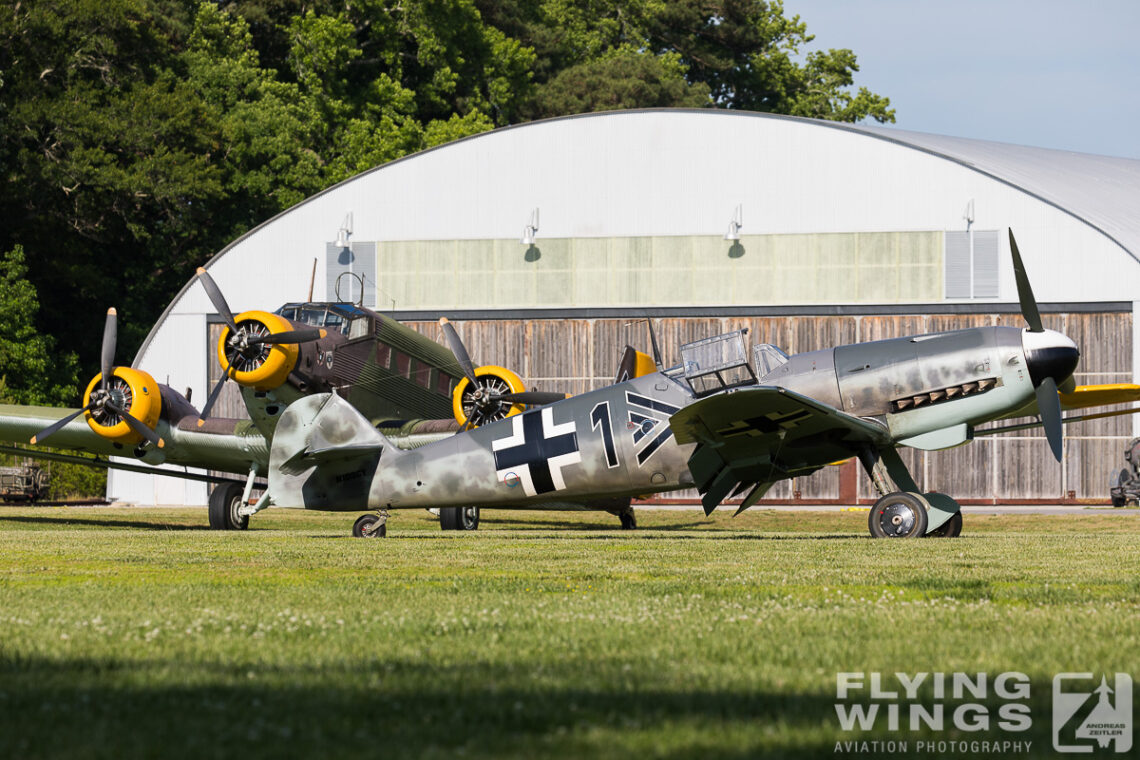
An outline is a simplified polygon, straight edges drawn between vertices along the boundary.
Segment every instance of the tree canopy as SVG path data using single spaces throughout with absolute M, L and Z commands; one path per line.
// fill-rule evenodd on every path
M 0 374 L 7 373 L 8 394 L 25 393 L 25 399 L 55 399 L 67 385 L 73 353 L 86 368 L 97 362 L 102 315 L 111 304 L 120 309 L 121 359 L 131 355 L 170 299 L 208 257 L 251 227 L 327 186 L 400 156 L 496 127 L 571 113 L 636 107 L 713 107 L 762 111 L 844 121 L 894 121 L 888 99 L 855 86 L 856 56 L 844 49 L 800 53 L 812 38 L 798 17 L 788 18 L 778 0 L 251 0 L 217 3 L 188 0 L 20 0 L 0 11 L 0 162 L 5 176 L 0 194 L 0 251 L 8 251 L 0 271 L 0 313 L 22 313 L 32 332 L 0 342 Z M 54 368 L 33 362 L 23 344 L 63 361 Z

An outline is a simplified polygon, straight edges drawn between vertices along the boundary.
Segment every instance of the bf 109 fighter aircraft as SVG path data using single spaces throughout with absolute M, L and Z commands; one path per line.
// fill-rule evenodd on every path
M 104 370 L 89 386 L 84 408 L 56 421 L 35 438 L 110 454 L 108 427 L 144 461 L 165 461 L 248 473 L 244 490 L 231 482 L 211 505 L 211 523 L 243 528 L 250 516 L 269 506 L 372 512 L 357 520 L 353 533 L 363 537 L 384 536 L 390 509 L 440 508 L 460 516 L 480 507 L 540 509 L 603 509 L 623 514 L 623 527 L 633 527 L 628 502 L 635 496 L 696 487 L 707 514 L 733 496 L 743 496 L 738 512 L 753 506 L 775 482 L 807 475 L 835 461 L 857 456 L 882 496 L 869 514 L 869 530 L 874 537 L 957 536 L 963 524 L 958 504 L 946 494 L 920 493 L 896 448 L 944 449 L 1010 427 L 981 427 L 995 420 L 1037 413 L 1054 455 L 1060 460 L 1062 431 L 1062 410 L 1138 399 L 1140 386 L 1076 388 L 1072 378 L 1080 353 L 1070 338 L 1044 328 L 1012 232 L 1009 239 L 1025 328 L 985 327 L 843 346 L 789 357 L 772 345 L 757 346 L 749 363 L 742 330 L 682 346 L 682 365 L 668 369 L 629 348 L 614 385 L 575 397 L 526 391 L 500 368 L 475 368 L 452 324 L 440 321 L 452 351 L 430 369 L 446 376 L 456 422 L 386 432 L 374 412 L 390 399 L 335 380 L 321 367 L 339 367 L 357 329 L 348 316 L 346 336 L 329 341 L 329 321 L 314 329 L 274 315 L 232 315 L 208 275 L 199 275 L 228 326 L 218 344 L 225 375 L 240 383 L 254 422 L 202 420 L 185 399 L 164 387 L 131 384 L 132 370 L 110 367 L 114 339 L 104 345 Z M 29 434 L 50 422 L 44 410 L 16 413 L 0 408 L 0 435 Z M 256 476 L 266 478 L 265 492 L 255 501 L 249 498 Z M 443 395 L 444 382 L 429 374 L 427 385 Z M 392 363 L 371 358 L 356 362 L 375 369 Z M 89 427 L 100 435 L 101 447 L 91 446 Z M 371 321 L 360 332 L 370 337 L 377 328 Z M 146 404 L 157 396 L 165 402 L 158 410 Z M 83 413 L 88 425 L 67 421 Z M 215 387 L 202 418 L 219 394 Z

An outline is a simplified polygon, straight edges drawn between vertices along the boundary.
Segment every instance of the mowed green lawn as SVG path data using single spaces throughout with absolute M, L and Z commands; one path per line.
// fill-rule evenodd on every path
M 0 757 L 440 757 L 688 757 L 831 756 L 837 742 L 859 739 L 1014 739 L 1033 742 L 1030 756 L 1052 755 L 1049 715 L 1052 677 L 1060 671 L 1140 672 L 1140 515 L 1134 510 L 1064 516 L 968 516 L 960 540 L 873 541 L 866 536 L 866 513 L 779 513 L 760 510 L 707 520 L 698 512 L 639 512 L 640 531 L 616 531 L 616 518 L 606 514 L 489 512 L 478 533 L 446 535 L 426 512 L 396 512 L 386 540 L 349 538 L 353 516 L 272 510 L 256 517 L 247 532 L 209 532 L 204 509 L 4 508 L 0 510 Z M 836 716 L 836 673 L 841 671 L 1026 673 L 1032 681 L 1032 728 L 1026 732 L 842 731 Z

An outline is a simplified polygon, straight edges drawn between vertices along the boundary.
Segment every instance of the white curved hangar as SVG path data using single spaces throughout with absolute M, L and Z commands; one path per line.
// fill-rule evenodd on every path
M 1005 228 L 1013 227 L 1047 320 L 1062 325 L 1085 351 L 1078 382 L 1132 382 L 1135 366 L 1132 333 L 1140 267 L 1140 161 L 764 114 L 709 110 L 644 110 L 581 115 L 499 129 L 382 165 L 309 198 L 237 239 L 205 264 L 236 310 L 273 309 L 292 301 L 357 300 L 429 332 L 441 314 L 460 322 L 471 353 L 481 361 L 512 367 L 530 384 L 577 393 L 612 380 L 617 350 L 628 342 L 645 346 L 644 327 L 629 324 L 648 312 L 658 318 L 665 359 L 675 357 L 679 342 L 744 325 L 755 338 L 798 352 L 834 344 L 1018 318 Z M 1133 422 L 1123 418 L 1068 429 L 1066 466 L 1053 466 L 1043 443 L 1031 433 L 980 441 L 965 449 L 923 454 L 912 465 L 929 483 L 974 500 L 1107 498 L 1109 473 L 1118 468 Z M 137 356 L 134 365 L 202 400 L 216 375 L 209 338 L 217 319 L 202 288 L 188 283 L 164 312 Z M 206 488 L 197 483 L 113 471 L 108 495 L 137 503 L 204 504 Z M 853 480 L 821 474 L 771 495 L 788 499 L 850 501 Z

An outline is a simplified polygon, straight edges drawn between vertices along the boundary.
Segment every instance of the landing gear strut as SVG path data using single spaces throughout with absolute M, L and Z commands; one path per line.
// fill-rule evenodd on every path
M 868 525 L 872 538 L 956 537 L 960 535 L 963 521 L 959 504 L 947 495 L 936 492 L 921 493 L 895 448 L 887 448 L 878 450 L 868 447 L 859 453 L 860 460 L 881 497 L 870 510 Z M 938 527 L 928 528 L 932 522 Z
M 353 536 L 359 538 L 382 538 L 386 537 L 386 523 L 388 516 L 387 510 L 382 510 L 377 514 L 366 514 L 357 519 L 352 530 Z
M 622 530 L 635 530 L 637 527 L 636 518 L 632 508 L 621 511 L 618 515 Z

